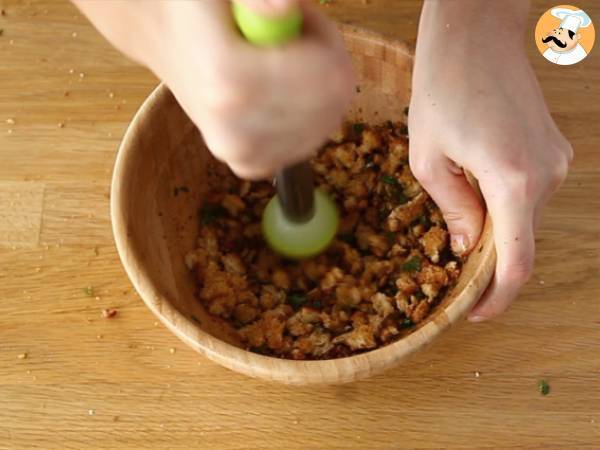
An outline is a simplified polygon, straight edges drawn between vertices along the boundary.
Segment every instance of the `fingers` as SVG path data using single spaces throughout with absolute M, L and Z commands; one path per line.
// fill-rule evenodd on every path
M 534 231 L 534 224 L 535 206 L 520 201 L 516 198 L 512 198 L 508 192 L 497 195 L 492 195 L 484 190 L 490 186 L 481 186 L 488 203 L 488 209 L 492 218 L 494 229 L 494 239 L 497 255 L 497 264 L 494 278 L 490 286 L 480 301 L 468 316 L 468 321 L 479 322 L 496 317 L 505 311 L 513 301 L 522 287 L 529 279 L 533 270 L 535 250 Z M 493 189 L 498 189 L 498 183 Z
M 440 153 L 432 152 L 425 149 L 412 147 L 410 155 L 410 165 L 415 176 L 440 208 L 442 212 L 450 233 L 452 250 L 458 254 L 464 254 L 471 250 L 477 243 L 483 226 L 484 216 L 484 209 L 477 195 L 467 180 L 462 170 L 450 160 Z

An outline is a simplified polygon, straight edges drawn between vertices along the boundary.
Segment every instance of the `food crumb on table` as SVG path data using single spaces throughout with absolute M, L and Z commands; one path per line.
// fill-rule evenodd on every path
M 107 309 L 103 309 L 102 312 L 103 317 L 109 319 L 115 317 L 117 314 L 117 310 L 108 308 Z
M 541 395 L 545 396 L 549 394 L 550 392 L 550 386 L 546 380 L 540 380 L 538 383 L 538 389 L 541 394 Z

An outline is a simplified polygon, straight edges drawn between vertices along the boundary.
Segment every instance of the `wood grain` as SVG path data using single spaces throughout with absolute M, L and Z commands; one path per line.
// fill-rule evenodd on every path
M 160 325 L 133 292 L 116 254 L 108 217 L 108 188 L 116 149 L 131 116 L 158 82 L 153 76 L 113 51 L 67 2 L 0 0 L 7 14 L 0 17 L 0 133 L 1 233 L 0 251 L 0 449 L 225 448 L 229 449 L 332 448 L 404 448 L 595 449 L 600 441 L 600 198 L 597 194 L 600 184 L 600 54 L 596 48 L 585 62 L 573 68 L 556 68 L 539 56 L 533 42 L 533 23 L 551 3 L 535 0 L 526 45 L 555 119 L 576 149 L 576 158 L 568 181 L 548 206 L 537 239 L 538 248 L 536 273 L 510 312 L 494 323 L 456 327 L 413 361 L 383 376 L 341 387 L 293 388 L 248 379 L 201 358 Z M 409 0 L 346 0 L 324 7 L 332 16 L 408 40 L 414 39 L 420 2 Z M 30 181 L 44 186 L 38 237 L 15 231 L 14 220 L 25 212 L 10 206 L 14 194 L 32 195 Z M 594 0 L 581 0 L 576 3 L 598 21 L 600 8 Z M 535 388 L 540 377 L 548 379 L 552 393 L 542 398 Z M 33 229 L 36 207 L 30 202 L 25 230 Z M 118 308 L 118 315 L 109 321 L 101 317 L 101 308 Z M 82 290 L 93 285 L 95 295 L 89 298 Z

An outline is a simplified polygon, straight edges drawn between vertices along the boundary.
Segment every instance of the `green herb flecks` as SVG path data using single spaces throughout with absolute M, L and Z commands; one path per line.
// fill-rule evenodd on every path
M 363 132 L 365 128 L 365 124 L 361 123 L 354 123 L 352 126 L 354 132 L 355 132 L 359 134 Z
M 547 382 L 546 380 L 540 380 L 538 383 L 538 389 L 541 394 L 541 395 L 545 396 L 549 394 L 550 392 L 550 386 Z
M 387 219 L 391 212 L 391 211 L 385 208 L 383 208 L 379 210 L 378 214 L 379 220 L 381 220 L 382 221 Z
M 380 181 L 386 185 L 389 186 L 388 191 L 388 195 L 391 201 L 393 201 L 398 204 L 403 204 L 407 203 L 410 199 L 404 194 L 402 185 L 399 182 L 394 176 L 388 175 L 381 175 Z
M 286 302 L 295 309 L 299 309 L 302 306 L 307 302 L 307 300 L 306 296 L 300 293 L 291 293 L 287 295 Z
M 218 219 L 224 216 L 226 212 L 222 206 L 214 204 L 206 203 L 202 208 L 200 212 L 200 220 L 203 225 L 208 225 L 212 223 Z
M 400 186 L 399 185 L 395 192 L 395 199 L 397 203 L 402 205 L 403 204 L 407 203 L 410 199 L 405 195 Z
M 398 186 L 399 184 L 398 180 L 394 177 L 386 174 L 381 176 L 381 182 L 390 186 Z
M 355 234 L 349 233 L 344 233 L 346 234 L 342 234 L 338 235 L 338 239 L 350 245 L 354 246 L 356 243 L 356 239 L 354 235 Z
M 416 299 L 421 300 L 425 299 L 426 297 L 421 290 L 419 290 L 413 294 Z
M 94 295 L 94 290 L 92 286 L 88 286 L 83 289 L 84 294 L 89 297 L 93 297 Z
M 414 256 L 404 263 L 402 267 L 403 271 L 412 273 L 413 272 L 417 272 L 421 270 L 421 261 L 420 257 L 416 256 Z
M 410 328 L 414 326 L 414 324 L 410 318 L 405 318 L 400 324 L 402 329 L 403 328 L 406 329 L 406 328 Z
M 262 346 L 255 347 L 251 347 L 248 349 L 252 352 L 259 354 L 265 355 L 269 353 L 269 349 L 267 345 L 265 344 L 260 345 Z

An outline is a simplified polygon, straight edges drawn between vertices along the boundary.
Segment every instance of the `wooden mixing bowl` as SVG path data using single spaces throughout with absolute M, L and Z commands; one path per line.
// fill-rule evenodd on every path
M 249 352 L 242 347 L 233 331 L 209 315 L 194 295 L 195 282 L 184 262 L 184 255 L 196 246 L 199 225 L 197 212 L 207 191 L 207 186 L 203 183 L 206 163 L 210 156 L 201 135 L 180 107 L 166 86 L 161 85 L 147 99 L 134 118 L 120 147 L 112 182 L 111 215 L 116 244 L 124 267 L 133 284 L 147 305 L 166 327 L 194 349 L 228 368 L 251 376 L 293 384 L 326 383 L 342 383 L 364 378 L 394 366 L 432 341 L 451 324 L 460 320 L 474 305 L 490 282 L 495 262 L 490 219 L 486 218 L 485 228 L 480 242 L 465 264 L 457 285 L 413 333 L 385 347 L 350 357 L 330 360 L 312 361 L 283 360 Z M 409 101 L 411 73 L 413 58 L 410 48 L 404 43 L 389 40 L 374 33 L 343 26 L 342 31 L 356 67 L 359 88 L 348 118 L 373 123 L 404 119 L 403 112 Z M 190 191 L 174 193 L 180 186 L 186 186 Z

